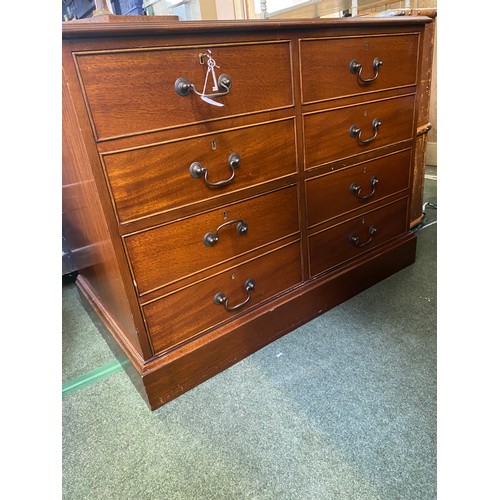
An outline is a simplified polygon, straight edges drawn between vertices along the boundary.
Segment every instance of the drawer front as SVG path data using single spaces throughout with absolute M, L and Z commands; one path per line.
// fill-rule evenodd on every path
M 296 185 L 281 190 L 172 223 L 132 235 L 124 238 L 131 265 L 139 294 L 143 294 L 256 249 L 290 235 L 299 232 L 298 209 L 298 197 Z
M 413 128 L 414 96 L 411 95 L 326 111 L 304 115 L 305 156 L 306 168 L 310 168 L 343 158 L 352 156 L 412 138 Z
M 416 85 L 417 75 L 417 63 L 419 34 L 402 34 L 398 35 L 368 36 L 339 38 L 324 40 L 302 40 L 300 44 L 302 87 L 302 101 L 306 103 L 401 87 Z
M 202 282 L 195 284 L 144 306 L 143 310 L 155 354 L 168 349 L 244 312 L 250 308 L 292 287 L 301 282 L 301 268 L 300 245 L 296 242 L 234 268 L 229 269 Z M 232 311 L 227 309 L 220 295 L 214 300 L 219 293 L 227 298 L 227 308 L 237 307 Z M 248 280 L 253 280 L 253 289 L 251 282 L 247 288 Z
M 409 185 L 411 150 L 406 150 L 400 152 L 320 176 L 306 181 L 307 209 L 307 218 L 309 227 L 333 218 L 344 213 L 360 208 L 397 192 L 408 189 Z
M 407 223 L 407 197 L 381 208 L 364 214 L 320 232 L 309 237 L 310 263 L 311 277 L 332 268 L 350 259 L 354 258 L 391 239 L 405 232 Z
M 296 172 L 295 126 L 293 118 L 234 130 L 224 131 L 180 141 L 117 153 L 103 155 L 103 162 L 111 189 L 119 221 L 124 223 L 161 213 L 182 206 L 208 200 L 235 191 L 291 174 Z M 193 163 L 198 163 L 207 169 L 208 183 L 223 183 L 213 187 L 205 181 L 205 174 L 194 178 L 189 169 Z M 229 158 L 235 153 L 240 157 L 239 166 L 233 169 L 229 164 Z
M 131 135 L 209 120 L 290 106 L 293 102 L 289 42 L 237 44 L 218 46 L 124 50 L 75 54 L 76 62 L 98 140 Z M 207 93 L 222 93 L 213 90 L 214 78 L 208 67 L 206 56 L 200 64 L 200 54 L 205 54 L 209 49 L 217 65 L 214 69 L 216 86 L 222 74 L 229 75 L 231 82 L 229 93 L 221 97 L 211 99 L 224 106 L 213 105 L 203 100 L 191 90 L 184 97 L 175 91 L 175 83 L 180 78 L 186 79 L 200 94 L 207 80 Z

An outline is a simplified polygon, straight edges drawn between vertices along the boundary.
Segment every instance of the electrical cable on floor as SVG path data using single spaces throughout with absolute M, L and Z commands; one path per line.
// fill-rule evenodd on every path
M 426 218 L 426 210 L 425 212 L 426 207 L 430 207 L 436 210 L 437 210 L 437 204 L 432 203 L 428 201 L 426 201 L 422 206 L 422 214 L 423 216 L 422 220 L 413 230 L 414 233 L 427 227 L 437 224 L 437 220 L 429 223 L 425 224 Z
M 437 220 L 435 221 L 434 221 L 430 223 L 424 225 L 417 229 L 420 230 L 433 225 L 436 224 L 437 224 Z
M 422 212 L 425 213 L 425 210 L 426 206 L 429 206 L 437 210 L 437 205 L 427 201 L 427 202 L 424 203 L 422 207 Z

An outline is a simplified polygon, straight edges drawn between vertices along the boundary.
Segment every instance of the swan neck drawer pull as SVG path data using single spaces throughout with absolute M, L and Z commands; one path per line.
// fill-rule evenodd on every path
M 204 66 L 205 62 L 207 66 L 202 92 L 196 89 L 194 84 L 190 83 L 187 79 L 182 77 L 177 79 L 174 84 L 174 89 L 177 94 L 182 97 L 187 96 L 191 90 L 202 99 L 206 103 L 216 106 L 223 107 L 223 104 L 212 99 L 224 96 L 228 94 L 232 85 L 231 78 L 226 74 L 221 74 L 218 79 L 216 76 L 215 68 L 219 68 L 215 60 L 212 56 L 211 50 L 207 50 L 206 52 L 198 55 L 200 64 Z M 210 88 L 209 81 L 211 84 L 211 93 L 205 92 Z
M 215 188 L 223 187 L 227 185 L 232 182 L 235 177 L 235 169 L 239 167 L 241 160 L 240 156 L 236 153 L 232 153 L 228 159 L 228 163 L 232 173 L 232 175 L 227 179 L 215 182 L 208 181 L 208 169 L 198 162 L 194 162 L 190 165 L 189 169 L 190 175 L 194 178 L 199 178 L 204 176 L 204 181 L 207 186 Z
M 371 243 L 377 230 L 377 228 L 373 225 L 371 225 L 368 230 L 369 238 L 368 240 L 362 243 L 359 242 L 359 236 L 355 234 L 351 235 L 349 239 L 352 244 L 356 247 L 358 248 L 362 248 L 366 246 Z
M 217 82 L 217 86 L 220 91 L 213 93 L 204 93 L 197 90 L 194 84 L 189 82 L 186 78 L 180 77 L 175 81 L 174 86 L 175 91 L 179 96 L 184 97 L 188 95 L 192 91 L 197 95 L 201 97 L 214 98 L 222 97 L 228 94 L 232 86 L 232 81 L 229 75 L 223 73 L 218 77 Z
M 246 280 L 244 287 L 247 295 L 246 299 L 242 302 L 234 306 L 229 306 L 229 299 L 223 292 L 219 292 L 215 295 L 213 300 L 215 305 L 223 305 L 227 311 L 233 311 L 237 310 L 241 308 L 248 303 L 251 297 L 251 292 L 255 286 L 255 281 L 251 278 Z
M 366 83 L 370 83 L 376 80 L 379 74 L 379 71 L 383 63 L 377 56 L 373 61 L 373 65 L 374 77 L 366 79 L 362 78 L 361 74 L 363 68 L 361 64 L 355 60 L 351 60 L 349 67 L 351 73 L 356 74 L 359 82 L 364 84 Z
M 377 184 L 379 182 L 377 177 L 373 176 L 370 181 L 370 184 L 372 189 L 370 193 L 366 195 L 362 196 L 361 193 L 362 188 L 358 184 L 354 183 L 351 184 L 349 189 L 351 193 L 352 193 L 357 196 L 360 200 L 366 200 L 371 198 L 375 193 Z
M 217 228 L 215 233 L 209 232 L 204 236 L 203 240 L 205 245 L 209 247 L 213 246 L 218 242 L 220 237 L 218 232 L 223 228 L 229 225 L 233 224 L 237 224 L 236 228 L 238 235 L 243 235 L 247 233 L 248 229 L 248 225 L 242 219 L 237 219 L 226 222 L 222 224 Z
M 362 145 L 370 143 L 376 138 L 378 134 L 378 130 L 381 124 L 381 122 L 378 118 L 374 118 L 372 122 L 372 128 L 374 132 L 373 136 L 367 139 L 361 139 L 362 132 L 360 128 L 356 125 L 352 125 L 350 128 L 349 133 L 352 138 L 357 138 L 359 144 Z

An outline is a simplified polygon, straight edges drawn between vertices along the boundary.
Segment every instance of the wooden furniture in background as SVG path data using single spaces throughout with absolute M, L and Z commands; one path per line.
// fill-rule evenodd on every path
M 180 22 L 161 18 L 120 20 L 104 22 L 73 21 L 63 24 L 63 147 L 65 226 L 88 251 L 76 282 L 113 348 L 128 360 L 127 372 L 151 408 L 155 409 L 300 325 L 415 261 L 416 236 L 409 230 L 409 201 L 413 188 L 413 163 L 417 142 L 417 117 L 427 17 L 294 21 Z

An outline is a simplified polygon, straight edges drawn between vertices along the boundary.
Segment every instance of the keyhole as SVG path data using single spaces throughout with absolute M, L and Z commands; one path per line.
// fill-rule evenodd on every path
M 366 174 L 367 170 L 366 169 L 366 165 L 363 169 L 363 173 Z
M 214 138 L 211 142 L 211 146 L 212 150 L 216 150 L 217 148 L 217 143 L 215 139 Z
M 364 50 L 368 50 L 369 46 L 369 45 L 368 41 L 365 41 L 364 48 Z
M 366 117 L 368 113 L 369 112 L 365 109 L 363 113 L 364 116 Z
M 231 278 L 233 281 L 236 277 L 235 273 L 233 271 L 231 274 Z
M 225 210 L 223 213 L 223 219 L 226 220 L 228 219 L 228 214 Z

